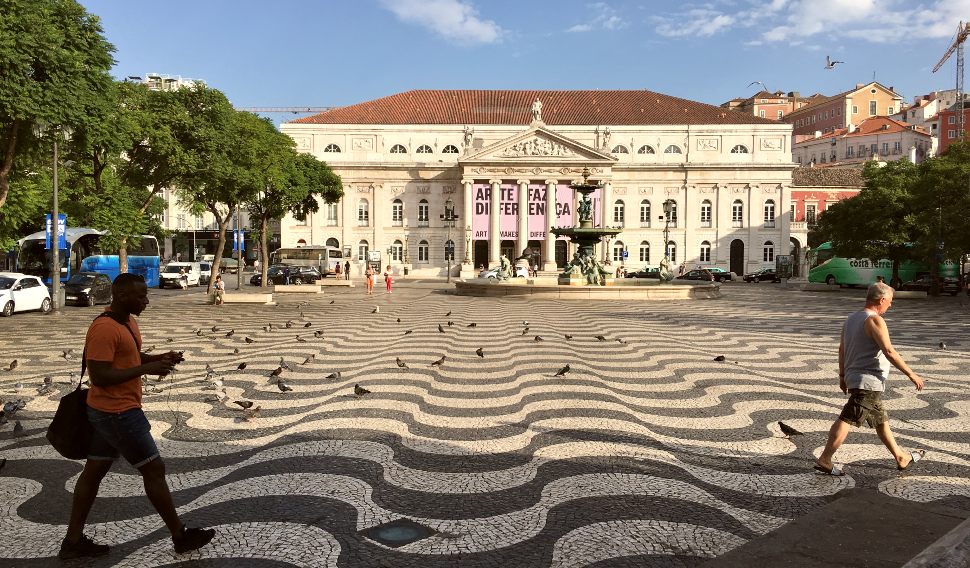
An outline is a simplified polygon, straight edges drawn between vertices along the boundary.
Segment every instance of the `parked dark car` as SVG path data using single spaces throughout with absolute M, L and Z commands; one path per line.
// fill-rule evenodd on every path
M 711 272 L 705 269 L 694 269 L 696 270 L 691 270 L 682 275 L 676 277 L 677 280 L 686 280 L 703 281 L 712 282 L 716 279 Z
M 928 293 L 931 290 L 933 282 L 933 278 L 930 274 L 925 274 L 912 281 L 901 284 L 898 289 L 901 291 L 923 291 Z M 960 290 L 960 284 L 959 279 L 950 277 L 941 278 L 940 293 L 947 293 L 953 296 L 957 295 Z
M 660 279 L 660 273 L 659 268 L 655 267 L 646 267 L 642 269 L 637 271 L 629 272 L 626 275 L 627 278 L 645 278 Z
M 743 275 L 743 280 L 746 282 L 751 282 L 758 283 L 762 281 L 775 282 L 781 282 L 781 280 L 776 273 L 775 269 L 771 268 L 764 268 L 757 271 Z
M 297 285 L 307 283 L 314 283 L 323 277 L 316 267 L 298 266 L 272 265 L 268 268 L 267 277 L 270 283 L 278 285 L 285 284 L 284 269 L 289 268 L 289 284 L 293 284 Z M 260 272 L 256 272 L 250 279 L 250 284 L 256 286 L 261 286 L 262 280 L 262 276 Z
M 722 268 L 712 267 L 708 267 L 707 269 L 713 276 L 715 281 L 720 282 L 727 280 L 732 280 L 733 278 L 732 272 L 729 271 Z
M 75 274 L 64 284 L 65 292 L 65 303 L 90 306 L 98 304 L 110 304 L 112 300 L 111 281 L 107 275 L 93 272 L 80 272 Z

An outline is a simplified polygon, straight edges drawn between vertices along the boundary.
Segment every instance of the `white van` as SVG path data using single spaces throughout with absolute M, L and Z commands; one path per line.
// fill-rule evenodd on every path
M 211 279 L 211 269 L 212 265 L 211 261 L 206 261 L 204 260 L 199 263 L 200 265 L 200 285 L 207 285 Z
M 171 262 L 160 271 L 159 288 L 173 287 L 178 288 L 182 286 L 179 280 L 181 271 L 184 269 L 188 276 L 188 286 L 198 286 L 201 281 L 201 270 L 200 263 L 196 262 Z

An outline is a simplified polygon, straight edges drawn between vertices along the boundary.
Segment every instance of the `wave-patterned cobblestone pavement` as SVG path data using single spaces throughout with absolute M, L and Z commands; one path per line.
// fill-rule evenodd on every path
M 964 298 L 898 301 L 887 317 L 897 349 L 928 382 L 920 395 L 896 372 L 886 398 L 899 443 L 929 450 L 915 471 L 900 474 L 872 431 L 855 430 L 838 455 L 849 475 L 838 479 L 813 474 L 811 465 L 844 399 L 837 388 L 837 340 L 844 316 L 861 306 L 861 291 L 832 294 L 791 293 L 772 286 L 727 285 L 724 300 L 707 302 L 559 302 L 457 297 L 430 286 L 406 283 L 390 295 L 366 296 L 354 290 L 282 301 L 281 306 L 201 305 L 200 296 L 154 295 L 141 320 L 145 347 L 186 351 L 175 377 L 148 381 L 145 405 L 166 464 L 176 504 L 189 523 L 217 527 L 213 544 L 192 554 L 174 555 L 167 533 L 145 497 L 138 473 L 120 460 L 105 480 L 87 534 L 112 545 L 111 553 L 85 566 L 155 566 L 184 563 L 212 566 L 477 567 L 696 566 L 817 507 L 848 486 L 872 487 L 902 499 L 970 506 L 970 378 L 970 314 Z M 84 330 L 97 310 L 68 307 L 62 316 L 16 315 L 0 327 L 0 398 L 27 400 L 24 410 L 0 429 L 0 456 L 9 460 L 0 474 L 0 563 L 6 566 L 49 566 L 64 534 L 72 493 L 82 463 L 59 458 L 43 439 L 46 427 L 79 362 Z M 394 548 L 364 536 L 368 529 L 404 518 L 432 529 L 432 536 Z M 787 439 L 779 432 L 779 419 L 805 434 Z M 271 374 L 283 362 L 280 378 L 292 391 L 283 392 Z M 38 395 L 45 376 L 52 376 L 54 391 Z M 236 400 L 253 401 L 260 411 L 245 413 Z M 373 392 L 355 397 L 355 383 Z

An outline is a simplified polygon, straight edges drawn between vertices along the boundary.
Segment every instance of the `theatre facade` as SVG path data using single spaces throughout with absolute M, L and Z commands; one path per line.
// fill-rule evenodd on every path
M 342 248 L 361 270 L 368 257 L 397 273 L 443 277 L 450 264 L 453 276 L 472 277 L 480 266 L 496 266 L 502 253 L 514 259 L 530 248 L 541 270 L 551 271 L 563 266 L 574 252 L 573 245 L 551 233 L 551 228 L 575 225 L 577 194 L 568 186 L 588 172 L 590 180 L 604 185 L 592 195 L 595 224 L 624 229 L 614 240 L 599 245 L 598 256 L 631 269 L 658 265 L 666 251 L 673 264 L 716 266 L 739 273 L 775 264 L 774 256 L 788 253 L 792 162 L 790 125 L 648 91 L 578 91 L 445 90 L 410 91 L 284 123 L 280 130 L 292 137 L 298 149 L 326 161 L 344 182 L 344 195 L 339 203 L 321 203 L 320 210 L 302 222 L 290 217 L 281 220 L 281 246 L 330 245 Z

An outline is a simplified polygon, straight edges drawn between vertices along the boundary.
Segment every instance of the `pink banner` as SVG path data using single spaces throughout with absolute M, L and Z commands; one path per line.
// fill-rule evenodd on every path
M 501 240 L 513 240 L 518 238 L 518 186 L 514 184 L 502 184 L 500 191 L 500 203 L 499 207 Z M 528 188 L 528 219 L 529 240 L 545 240 L 546 184 L 530 184 Z M 489 213 L 491 188 L 490 184 L 473 184 L 473 218 L 472 227 L 474 240 L 487 240 L 489 236 Z M 557 227 L 570 227 L 574 225 L 573 208 L 573 191 L 566 184 L 556 186 L 556 221 L 552 224 Z

